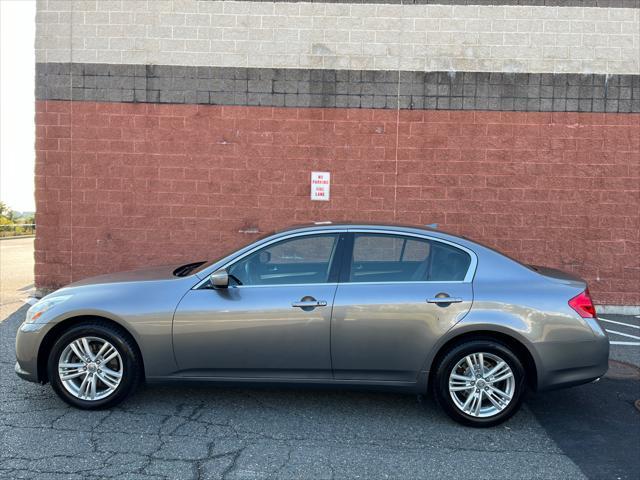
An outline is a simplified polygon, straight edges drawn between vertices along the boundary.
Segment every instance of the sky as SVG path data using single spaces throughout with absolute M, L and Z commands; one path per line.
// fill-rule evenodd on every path
M 35 0 L 0 0 L 0 163 L 0 199 L 13 209 L 19 211 L 35 211 L 34 192 L 35 127 L 34 121 L 35 107 L 34 91 L 35 87 L 35 55 L 34 51 L 35 27 Z

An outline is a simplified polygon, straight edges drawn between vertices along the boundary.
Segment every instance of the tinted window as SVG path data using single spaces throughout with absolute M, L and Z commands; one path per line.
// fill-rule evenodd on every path
M 355 262 L 370 261 L 386 262 L 411 261 L 423 261 L 428 255 L 430 243 L 423 241 L 387 235 L 356 235 L 354 243 L 353 258 Z
M 400 236 L 380 234 L 355 234 L 354 239 L 353 253 L 348 280 L 352 282 L 394 282 L 417 281 L 463 281 L 471 261 L 469 254 L 457 248 L 439 242 Z
M 466 252 L 450 245 L 434 241 L 432 244 L 431 254 L 429 260 L 429 266 L 427 273 L 427 279 L 430 281 L 463 281 L 471 263 L 471 256 Z
M 228 272 L 240 280 L 243 285 L 268 285 L 293 284 L 327 283 L 331 264 L 336 248 L 338 235 L 333 234 L 298 237 L 273 244 L 257 251 L 231 266 Z

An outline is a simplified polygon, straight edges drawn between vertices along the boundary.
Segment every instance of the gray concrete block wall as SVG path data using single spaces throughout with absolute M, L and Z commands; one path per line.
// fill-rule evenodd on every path
M 132 102 L 186 103 L 260 106 L 382 108 L 529 111 L 563 111 L 633 113 L 640 112 L 640 76 L 625 75 L 458 72 L 362 71 L 219 67 L 153 66 L 94 64 L 49 64 L 37 64 L 37 98 L 41 100 L 76 100 Z
M 296 3 L 243 1 L 153 0 L 100 1 L 96 0 L 40 0 L 38 4 L 36 54 L 38 62 L 178 65 L 219 67 L 378 70 L 620 74 L 640 74 L 640 8 L 610 8 L 635 5 L 631 1 L 587 2 L 580 5 L 601 5 L 597 7 L 558 7 L 552 2 L 524 2 L 528 6 L 513 6 L 513 2 L 495 1 L 488 5 L 463 5 L 465 1 L 440 1 L 447 4 L 339 3 Z

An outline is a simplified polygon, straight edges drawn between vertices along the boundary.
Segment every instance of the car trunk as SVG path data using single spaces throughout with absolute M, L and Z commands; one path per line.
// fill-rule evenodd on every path
M 587 284 L 586 281 L 572 274 L 553 268 L 535 265 L 526 265 L 530 268 L 539 274 L 545 277 L 560 283 L 574 285 L 581 288 L 586 288 Z

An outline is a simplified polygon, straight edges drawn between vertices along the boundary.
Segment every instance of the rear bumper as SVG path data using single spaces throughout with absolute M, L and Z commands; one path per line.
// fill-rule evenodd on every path
M 605 336 L 598 336 L 592 341 L 585 341 L 573 343 L 561 342 L 546 342 L 535 345 L 541 362 L 541 367 L 538 372 L 538 390 L 541 391 L 574 386 L 590 382 L 604 376 L 608 369 L 609 347 L 609 339 Z

